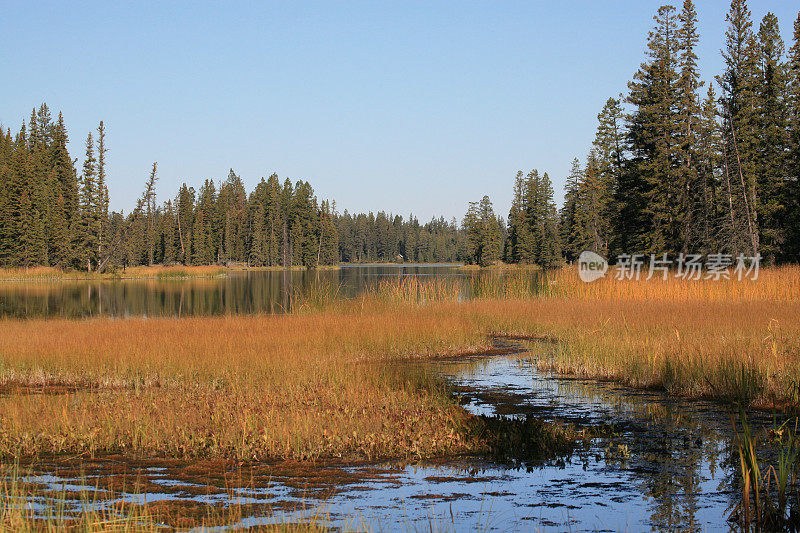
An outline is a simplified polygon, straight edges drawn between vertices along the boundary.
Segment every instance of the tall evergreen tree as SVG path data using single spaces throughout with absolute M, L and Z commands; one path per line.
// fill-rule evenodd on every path
M 759 50 L 759 78 L 757 98 L 758 113 L 756 153 L 758 154 L 756 183 L 758 190 L 756 209 L 759 225 L 759 241 L 762 253 L 768 261 L 773 262 L 780 257 L 782 248 L 785 242 L 785 231 L 786 215 L 784 201 L 784 178 L 786 174 L 786 153 L 788 149 L 789 139 L 787 124 L 788 113 L 787 102 L 787 79 L 786 66 L 783 61 L 784 44 L 780 34 L 777 17 L 769 11 L 763 19 L 758 32 Z
M 560 213 L 560 238 L 564 248 L 564 255 L 569 262 L 574 261 L 582 251 L 581 243 L 577 242 L 574 237 L 574 233 L 576 229 L 576 212 L 580 205 L 579 190 L 580 183 L 583 181 L 583 172 L 581 168 L 579 160 L 575 158 L 572 163 L 571 170 L 565 184 L 565 197 L 563 206 Z
M 672 6 L 661 6 L 654 18 L 656 24 L 648 39 L 648 61 L 642 65 L 629 85 L 630 93 L 628 100 L 635 108 L 630 120 L 630 142 L 633 155 L 628 183 L 621 183 L 617 191 L 623 212 L 641 211 L 633 226 L 623 229 L 631 234 L 624 240 L 630 250 L 648 253 L 672 252 L 683 247 L 678 229 L 683 227 L 683 216 L 680 199 L 684 185 L 680 181 L 680 157 L 678 141 L 680 125 L 676 112 L 679 99 L 678 85 L 679 77 L 677 69 L 678 51 L 677 20 Z M 623 224 L 629 225 L 631 221 L 622 219 Z
M 757 131 L 758 120 L 757 103 L 758 70 L 757 66 L 758 50 L 756 39 L 752 29 L 751 15 L 746 0 L 732 0 L 727 17 L 726 43 L 723 55 L 727 69 L 718 80 L 723 90 L 723 164 L 725 168 L 725 182 L 728 196 L 732 199 L 730 215 L 723 220 L 731 220 L 722 231 L 722 242 L 728 251 L 758 253 L 760 248 L 757 209 L 757 150 L 758 146 Z
M 784 203 L 786 210 L 785 228 L 787 232 L 785 243 L 785 256 L 788 261 L 800 262 L 800 12 L 794 23 L 793 44 L 789 51 L 787 64 L 788 90 L 788 101 L 789 111 L 788 115 L 789 147 L 787 155 L 787 173 L 788 177 L 784 189 Z

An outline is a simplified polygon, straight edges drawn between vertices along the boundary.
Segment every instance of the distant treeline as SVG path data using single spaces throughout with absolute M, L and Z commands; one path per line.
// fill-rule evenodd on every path
M 152 193 L 143 198 L 138 210 L 127 215 L 109 211 L 109 197 L 106 182 L 106 144 L 104 123 L 100 123 L 96 135 L 88 134 L 80 173 L 67 150 L 67 131 L 62 115 L 54 122 L 46 104 L 42 104 L 14 137 L 9 130 L 0 131 L 0 266 L 22 267 L 43 265 L 94 270 L 106 257 L 113 266 L 184 263 L 193 265 L 243 263 L 253 266 L 311 266 L 350 262 L 407 260 L 433 262 L 461 260 L 466 250 L 457 223 L 436 219 L 422 226 L 416 219 L 378 213 L 337 215 L 330 201 L 318 201 L 309 182 L 281 180 L 274 174 L 260 181 L 249 195 L 233 169 L 224 181 L 206 180 L 198 191 L 184 183 L 173 197 L 158 206 Z
M 318 201 L 309 182 L 281 180 L 274 174 L 262 180 L 249 195 L 233 170 L 221 183 L 207 179 L 198 191 L 184 184 L 173 198 L 158 206 L 151 190 L 130 214 L 109 213 L 105 161 L 107 149 L 103 122 L 88 138 L 80 173 L 67 150 L 67 131 L 61 114 L 54 122 L 45 103 L 35 110 L 16 136 L 0 130 L 0 266 L 49 265 L 93 270 L 106 259 L 114 265 L 247 263 L 253 266 L 285 266 L 397 260 L 431 262 L 462 261 L 486 265 L 499 261 L 535 264 L 548 268 L 573 259 L 584 249 L 612 258 L 619 254 L 741 253 L 774 262 L 800 261 L 800 14 L 794 25 L 793 46 L 786 52 L 774 14 L 768 13 L 755 30 L 746 0 L 731 0 L 723 55 L 726 70 L 714 79 L 722 94 L 718 97 L 712 84 L 700 80 L 695 49 L 699 38 L 694 4 L 686 0 L 680 10 L 668 5 L 658 8 L 647 42 L 647 54 L 624 96 L 609 98 L 599 115 L 595 141 L 584 164 L 575 159 L 566 182 L 565 203 L 557 210 L 549 175 L 534 170 L 516 175 L 511 209 L 506 222 L 495 214 L 488 196 L 470 205 L 462 224 L 437 218 L 425 224 L 384 213 L 338 214 L 332 202 Z
M 749 256 L 762 255 L 767 262 L 800 261 L 800 14 L 795 22 L 793 44 L 786 55 L 775 14 L 767 13 L 756 30 L 745 0 L 732 0 L 726 19 L 728 23 L 723 54 L 726 69 L 715 79 L 722 95 L 718 97 L 712 84 L 700 81 L 695 50 L 698 39 L 696 11 L 691 0 L 686 0 L 680 11 L 669 5 L 659 8 L 647 44 L 647 57 L 628 85 L 628 95 L 609 99 L 598 116 L 599 123 L 592 149 L 583 165 L 576 159 L 566 183 L 564 206 L 556 214 L 549 177 L 534 171 L 525 176 L 518 174 L 506 234 L 492 211 L 488 198 L 470 208 L 465 219 L 473 261 L 485 263 L 500 259 L 549 265 L 564 259 L 573 260 L 583 249 L 614 257 L 619 254 L 741 253 Z

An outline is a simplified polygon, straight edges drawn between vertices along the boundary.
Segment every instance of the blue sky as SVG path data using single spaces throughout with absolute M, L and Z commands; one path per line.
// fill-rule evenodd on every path
M 500 2 L 4 2 L 0 19 L 1 123 L 15 132 L 33 107 L 45 100 L 54 112 L 63 111 L 70 131 L 72 156 L 82 158 L 85 135 L 104 119 L 110 148 L 108 168 L 112 210 L 131 209 L 153 161 L 159 161 L 159 200 L 173 195 L 184 180 L 198 189 L 204 178 L 224 179 L 231 167 L 242 177 L 248 190 L 270 173 L 311 181 L 319 197 L 336 200 L 338 211 L 383 210 L 427 220 L 434 215 L 462 218 L 468 202 L 489 194 L 499 214 L 507 215 L 515 171 L 536 168 L 551 174 L 558 200 L 573 157 L 584 158 L 593 139 L 597 114 L 608 97 L 620 94 L 644 57 L 646 36 L 660 2 L 642 1 Z M 727 1 L 696 1 L 701 39 L 698 51 L 703 77 L 708 80 L 721 71 Z M 795 2 L 750 2 L 756 24 L 768 10 L 778 15 L 787 49 L 799 5 Z

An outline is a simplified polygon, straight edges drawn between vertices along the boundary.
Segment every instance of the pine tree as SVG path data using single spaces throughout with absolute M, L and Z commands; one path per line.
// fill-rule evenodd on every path
M 706 96 L 702 104 L 699 121 L 696 130 L 696 140 L 694 148 L 694 165 L 697 177 L 696 187 L 690 197 L 689 208 L 692 224 L 688 238 L 688 250 L 705 254 L 712 253 L 720 248 L 717 244 L 717 233 L 720 226 L 721 213 L 729 213 L 731 208 L 720 203 L 727 197 L 722 192 L 720 173 L 721 151 L 721 136 L 718 105 L 713 85 L 709 84 Z
M 790 261 L 800 262 L 800 12 L 794 24 L 793 44 L 789 51 L 787 65 L 788 89 L 788 101 L 789 111 L 788 115 L 789 147 L 787 155 L 787 170 L 788 178 L 784 188 L 784 204 L 786 208 L 786 221 L 784 226 L 787 232 L 785 243 L 785 258 Z
M 338 253 L 339 241 L 335 221 L 335 205 L 326 200 L 322 202 L 320 213 L 320 243 L 318 263 L 326 265 L 336 264 L 338 261 Z
M 576 205 L 573 225 L 569 234 L 569 239 L 573 247 L 579 252 L 589 250 L 604 256 L 607 252 L 607 244 L 606 237 L 608 230 L 608 222 L 603 214 L 606 210 L 605 204 L 608 200 L 605 185 L 595 152 L 591 151 L 587 160 L 586 166 L 581 176 L 576 195 Z
M 762 255 L 771 263 L 780 257 L 782 248 L 785 242 L 785 229 L 786 218 L 783 189 L 786 172 L 786 154 L 789 142 L 787 123 L 788 112 L 786 99 L 788 90 L 787 83 L 786 66 L 783 62 L 784 44 L 781 38 L 777 17 L 771 13 L 767 13 L 761 23 L 758 34 L 759 44 L 759 79 L 757 101 L 759 115 L 757 137 L 758 171 L 757 175 L 758 201 L 756 208 L 759 225 L 759 241 Z
M 176 256 L 178 261 L 189 265 L 192 261 L 192 251 L 194 220 L 195 191 L 184 183 L 180 188 L 176 200 L 176 220 L 177 242 L 178 247 Z
M 97 248 L 97 220 L 96 199 L 97 195 L 96 172 L 96 163 L 93 138 L 90 132 L 87 137 L 83 169 L 79 181 L 78 214 L 74 235 L 76 240 L 75 245 L 75 260 L 78 266 L 92 270 L 92 266 L 97 260 L 96 252 Z
M 686 254 L 697 244 L 693 240 L 697 221 L 694 215 L 698 215 L 692 205 L 696 198 L 702 194 L 702 185 L 697 166 L 696 148 L 700 117 L 700 104 L 698 91 L 702 85 L 697 66 L 697 56 L 694 51 L 699 40 L 696 10 L 691 0 L 685 0 L 678 18 L 680 24 L 677 30 L 679 79 L 677 85 L 677 159 L 677 209 L 682 215 L 681 225 L 672 232 L 676 237 L 675 248 Z
M 91 231 L 96 235 L 97 253 L 98 258 L 102 256 L 106 247 L 109 203 L 108 188 L 107 190 L 105 163 L 108 150 L 105 144 L 105 131 L 104 122 L 100 121 L 98 129 L 96 180 L 94 189 L 93 206 L 94 213 L 93 218 L 94 227 Z
M 247 196 L 241 178 L 230 169 L 227 180 L 222 183 L 219 191 L 217 212 L 222 222 L 220 229 L 221 250 L 223 262 L 231 261 L 240 262 L 246 261 L 246 244 L 247 240 L 246 231 Z
M 196 265 L 216 264 L 218 258 L 217 223 L 217 198 L 216 189 L 213 180 L 207 179 L 199 192 L 192 233 L 193 243 L 192 263 Z
M 723 229 L 723 242 L 726 250 L 735 253 L 748 252 L 753 255 L 760 252 L 757 207 L 757 125 L 758 46 L 752 28 L 751 16 L 745 0 L 732 0 L 729 12 L 726 17 L 728 28 L 726 32 L 726 44 L 723 56 L 727 68 L 718 80 L 723 90 L 723 116 L 724 120 L 723 157 L 727 193 L 732 200 L 730 215 L 723 220 L 731 220 Z
M 542 176 L 539 185 L 539 193 L 541 218 L 536 223 L 541 226 L 541 230 L 537 232 L 540 236 L 540 242 L 536 243 L 537 254 L 536 259 L 540 267 L 546 270 L 554 268 L 561 263 L 562 254 L 559 235 L 558 220 L 558 214 L 554 198 L 552 184 L 546 171 Z
M 4 265 L 11 264 L 12 258 L 12 250 L 13 234 L 12 230 L 13 218 L 11 209 L 12 179 L 11 169 L 13 152 L 13 141 L 10 130 L 3 131 L 2 127 L 0 127 L 0 265 Z
M 63 116 L 60 112 L 55 126 L 53 144 L 51 151 L 51 163 L 54 175 L 53 188 L 53 208 L 51 235 L 52 239 L 50 254 L 52 264 L 64 268 L 69 266 L 73 253 L 72 247 L 74 224 L 77 218 L 78 196 L 78 183 L 75 168 L 67 148 L 68 136 Z
M 482 266 L 489 266 L 495 263 L 501 259 L 502 245 L 502 234 L 501 230 L 502 224 L 497 218 L 494 213 L 492 204 L 488 196 L 484 196 L 481 200 L 478 206 L 479 226 L 478 230 L 480 238 L 479 252 L 477 258 L 477 262 Z
M 578 208 L 579 196 L 579 185 L 583 180 L 583 172 L 580 166 L 579 160 L 575 158 L 572 163 L 571 170 L 565 184 L 565 197 L 564 204 L 560 213 L 560 238 L 564 248 L 564 254 L 566 259 L 571 262 L 575 260 L 583 249 L 580 243 L 575 240 L 573 236 L 576 229 L 576 212 Z
M 253 216 L 251 233 L 252 233 L 248 262 L 249 266 L 264 266 L 267 262 L 267 237 L 265 229 L 265 219 L 266 219 L 264 207 L 261 202 L 255 202 L 255 206 Z
M 176 210 L 172 200 L 168 200 L 164 205 L 161 212 L 157 253 L 156 261 L 164 265 L 169 265 L 175 263 L 178 251 L 176 244 Z
M 623 212 L 642 210 L 625 243 L 631 250 L 652 253 L 671 252 L 681 248 L 679 229 L 683 227 L 684 214 L 681 210 L 680 199 L 684 185 L 677 170 L 680 164 L 678 137 L 680 126 L 676 112 L 679 97 L 677 64 L 678 54 L 677 22 L 673 6 L 661 6 L 654 18 L 656 25 L 648 38 L 648 61 L 644 63 L 629 84 L 630 92 L 628 100 L 635 107 L 630 126 L 630 140 L 633 159 L 627 184 L 622 181 L 617 191 Z M 620 222 L 630 224 L 630 219 Z

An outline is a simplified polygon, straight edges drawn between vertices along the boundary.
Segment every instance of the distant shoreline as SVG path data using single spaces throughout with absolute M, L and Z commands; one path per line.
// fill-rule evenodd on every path
M 251 267 L 241 266 L 229 267 L 213 265 L 187 266 L 178 265 L 174 266 L 167 266 L 156 265 L 131 267 L 125 269 L 101 273 L 72 270 L 66 270 L 50 267 L 39 267 L 12 269 L 0 269 L 0 282 L 11 282 L 34 281 L 48 282 L 61 281 L 105 281 L 147 279 L 158 280 L 172 280 L 202 278 L 222 277 L 234 272 L 267 271 L 302 271 L 307 269 L 303 266 L 281 267 Z M 339 265 L 322 265 L 315 268 L 319 270 L 339 270 Z

